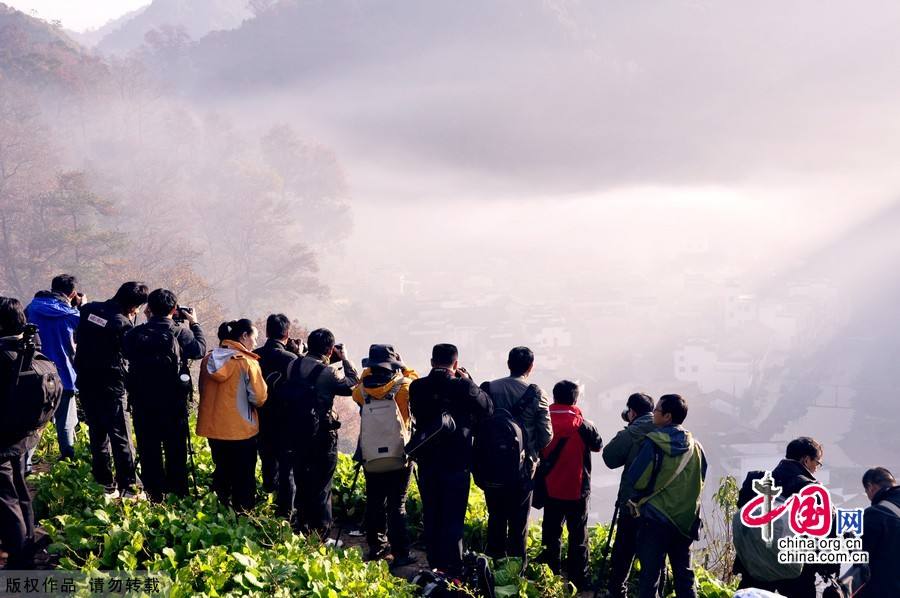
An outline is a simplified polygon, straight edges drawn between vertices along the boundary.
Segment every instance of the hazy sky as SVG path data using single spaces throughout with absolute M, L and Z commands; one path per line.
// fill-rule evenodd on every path
M 6 4 L 13 6 L 17 9 L 30 14 L 33 9 L 40 18 L 48 20 L 60 20 L 65 28 L 80 31 L 100 27 L 110 20 L 142 6 L 149 4 L 151 0 L 4 0 Z

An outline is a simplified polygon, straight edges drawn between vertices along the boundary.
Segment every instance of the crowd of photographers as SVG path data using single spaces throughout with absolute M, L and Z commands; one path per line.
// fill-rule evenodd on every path
M 337 462 L 338 421 L 333 410 L 336 397 L 350 397 L 360 408 L 360 434 L 355 458 L 366 479 L 366 530 L 370 559 L 387 558 L 394 567 L 413 564 L 404 506 L 411 477 L 416 474 L 421 498 L 428 565 L 450 577 L 463 576 L 463 530 L 471 479 L 484 490 L 488 512 L 487 556 L 526 558 L 527 526 L 532 507 L 543 508 L 541 560 L 560 573 L 562 525 L 568 528 L 566 575 L 579 589 L 589 586 L 587 526 L 592 454 L 600 451 L 608 468 L 623 468 L 614 517 L 615 540 L 609 560 L 608 594 L 625 597 L 635 558 L 640 561 L 639 596 L 657 596 L 670 568 L 677 597 L 696 596 L 690 548 L 700 538 L 700 503 L 708 465 L 702 446 L 684 426 L 689 406 L 680 395 L 631 394 L 621 415 L 628 425 L 606 444 L 578 407 L 580 385 L 564 379 L 549 394 L 528 380 L 535 363 L 532 350 L 518 346 L 508 353 L 509 376 L 478 385 L 460 362 L 455 345 L 434 345 L 429 373 L 423 377 L 407 366 L 392 345 L 372 345 L 360 374 L 330 330 L 316 329 L 303 342 L 292 338 L 290 320 L 281 313 L 267 317 L 265 345 L 259 346 L 257 329 L 248 318 L 225 322 L 217 330 L 218 343 L 211 350 L 193 309 L 180 306 L 174 292 L 127 281 L 108 301 L 88 302 L 72 275 L 54 277 L 49 291 L 39 292 L 25 309 L 17 299 L 0 297 L 1 384 L 4 414 L 30 397 L 18 396 L 30 389 L 43 396 L 40 423 L 53 416 L 61 459 L 75 459 L 75 431 L 80 419 L 87 425 L 93 476 L 111 499 L 161 501 L 168 493 L 186 497 L 190 493 L 189 464 L 193 456 L 188 421 L 193 387 L 189 361 L 200 360 L 196 433 L 207 439 L 214 464 L 213 491 L 237 511 L 250 510 L 257 502 L 256 457 L 261 460 L 263 490 L 276 494 L 277 512 L 291 521 L 296 531 L 328 539 L 332 531 L 331 486 Z M 31 501 L 25 482 L 39 433 L 6 423 L 0 441 L 0 535 L 10 570 L 30 567 L 36 549 Z M 873 505 L 865 511 L 864 547 L 872 556 L 862 597 L 900 595 L 900 489 L 889 471 L 879 467 L 865 472 L 863 486 Z M 810 437 L 793 440 L 772 474 L 785 499 L 813 483 L 822 463 L 823 447 Z M 816 577 L 836 574 L 834 566 L 807 566 L 787 579 L 770 579 L 755 572 L 753 558 L 739 547 L 734 571 L 742 575 L 741 587 L 778 592 L 796 598 L 816 596 Z M 751 499 L 757 472 L 750 472 L 740 494 L 741 505 Z M 41 374 L 44 358 L 55 364 L 55 372 Z M 142 310 L 147 322 L 134 325 Z

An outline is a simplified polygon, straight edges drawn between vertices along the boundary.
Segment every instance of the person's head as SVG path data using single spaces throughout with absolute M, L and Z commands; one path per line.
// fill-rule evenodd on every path
M 177 297 L 172 291 L 165 289 L 156 289 L 150 293 L 147 300 L 147 304 L 150 312 L 154 317 L 162 317 L 164 318 L 172 316 L 176 310 L 178 304 Z
M 220 343 L 226 340 L 237 342 L 244 346 L 247 350 L 252 351 L 256 345 L 258 333 L 251 320 L 244 318 L 237 320 L 223 322 L 218 329 L 218 336 Z
M 534 363 L 534 353 L 528 347 L 520 346 L 510 350 L 507 363 L 510 371 L 511 376 L 515 377 L 524 376 L 528 376 L 532 371 Z
M 457 370 L 459 352 L 455 345 L 447 343 L 442 343 L 434 346 L 432 352 L 431 364 L 433 368 L 444 368 L 453 371 Z
M 310 332 L 307 342 L 309 352 L 326 358 L 330 358 L 335 346 L 335 335 L 329 330 L 324 328 L 320 328 Z
M 868 498 L 872 501 L 876 494 L 883 489 L 893 487 L 897 485 L 897 481 L 889 470 L 883 467 L 876 467 L 870 469 L 865 472 L 862 479 L 862 483 Z
M 363 366 L 375 370 L 379 370 L 383 373 L 391 373 L 404 368 L 401 358 L 392 345 L 384 344 L 372 344 L 369 349 L 368 356 L 363 361 Z
M 575 405 L 580 395 L 580 388 L 577 383 L 569 380 L 563 380 L 555 384 L 552 391 L 554 403 L 571 406 Z
M 814 439 L 809 437 L 799 437 L 789 442 L 786 449 L 785 458 L 800 462 L 809 472 L 814 473 L 823 466 L 823 448 L 821 444 Z
M 275 340 L 284 341 L 288 340 L 291 327 L 290 321 L 286 315 L 278 313 L 280 314 L 272 314 L 267 317 L 266 326 L 266 334 L 267 338 Z
M 51 291 L 63 295 L 69 299 L 72 299 L 76 294 L 77 280 L 75 276 L 67 274 L 61 274 L 54 277 L 51 282 Z
M 147 285 L 141 282 L 133 281 L 124 283 L 120 286 L 113 298 L 121 307 L 123 315 L 133 317 L 148 300 L 148 295 L 149 289 Z
M 23 333 L 27 321 L 22 304 L 18 299 L 7 297 L 0 297 L 0 336 L 16 336 Z
M 653 399 L 648 395 L 644 393 L 634 393 L 628 397 L 625 408 L 621 414 L 624 421 L 631 422 L 640 417 L 653 411 L 654 407 Z
M 681 425 L 686 419 L 688 412 L 688 406 L 686 402 L 680 395 L 674 394 L 668 394 L 660 397 L 653 412 L 653 422 L 657 427 L 661 427 L 671 425 Z

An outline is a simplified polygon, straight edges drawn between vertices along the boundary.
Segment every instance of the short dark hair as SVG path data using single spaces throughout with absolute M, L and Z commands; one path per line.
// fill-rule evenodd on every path
M 786 449 L 785 458 L 798 461 L 806 457 L 818 460 L 822 457 L 823 451 L 822 445 L 814 439 L 810 437 L 799 437 L 789 442 Z
M 679 425 L 685 421 L 688 414 L 688 405 L 684 398 L 677 394 L 667 394 L 660 397 L 659 402 L 659 408 L 662 413 L 672 415 L 672 424 Z
M 562 380 L 553 386 L 553 399 L 555 403 L 566 405 L 574 405 L 579 397 L 580 393 L 580 388 L 577 383 L 569 380 Z
M 876 467 L 867 470 L 862 477 L 862 482 L 863 486 L 874 485 L 883 488 L 891 487 L 897 485 L 896 479 L 890 471 L 883 467 Z
M 51 292 L 60 293 L 67 296 L 72 294 L 75 290 L 77 284 L 77 280 L 75 276 L 67 274 L 61 274 L 54 277 L 51 282 Z
M 266 336 L 271 339 L 281 339 L 288 335 L 290 331 L 291 325 L 290 321 L 286 315 L 278 313 L 280 314 L 271 314 L 267 317 L 266 324 Z
M 325 328 L 320 328 L 310 332 L 307 341 L 309 351 L 317 355 L 324 355 L 330 351 L 335 345 L 335 336 L 331 331 Z
M 653 399 L 646 393 L 639 392 L 631 394 L 626 403 L 627 408 L 634 410 L 637 415 L 640 416 L 653 412 L 654 404 Z
M 166 317 L 171 314 L 178 304 L 177 297 L 171 290 L 159 288 L 153 291 L 149 294 L 147 302 L 150 311 L 154 316 L 161 317 Z
M 251 320 L 244 318 L 236 320 L 224 322 L 220 325 L 217 335 L 220 341 L 229 340 L 238 341 L 243 334 L 248 333 L 252 333 L 253 329 L 253 324 Z
M 24 330 L 27 320 L 22 304 L 18 299 L 7 297 L 0 297 L 0 333 L 4 336 L 11 336 L 21 334 Z
M 113 298 L 123 309 L 129 310 L 139 307 L 148 302 L 148 297 L 149 287 L 142 282 L 135 281 L 131 281 L 122 284 L 117 291 Z
M 512 376 L 522 376 L 531 368 L 534 362 L 534 354 L 532 350 L 527 347 L 519 346 L 510 350 L 508 358 L 508 366 Z
M 448 343 L 441 343 L 434 346 L 432 352 L 432 362 L 434 366 L 452 366 L 458 359 L 459 354 L 458 349 L 455 345 Z

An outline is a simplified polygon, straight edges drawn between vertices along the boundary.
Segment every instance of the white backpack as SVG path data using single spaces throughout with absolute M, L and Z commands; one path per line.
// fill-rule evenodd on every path
M 400 377 L 385 397 L 381 399 L 372 398 L 361 385 L 360 389 L 364 400 L 360 413 L 361 418 L 360 425 L 359 442 L 363 465 L 366 471 L 372 473 L 379 473 L 399 470 L 407 464 L 405 446 L 409 439 L 409 432 L 405 429 L 395 397 L 407 379 Z

